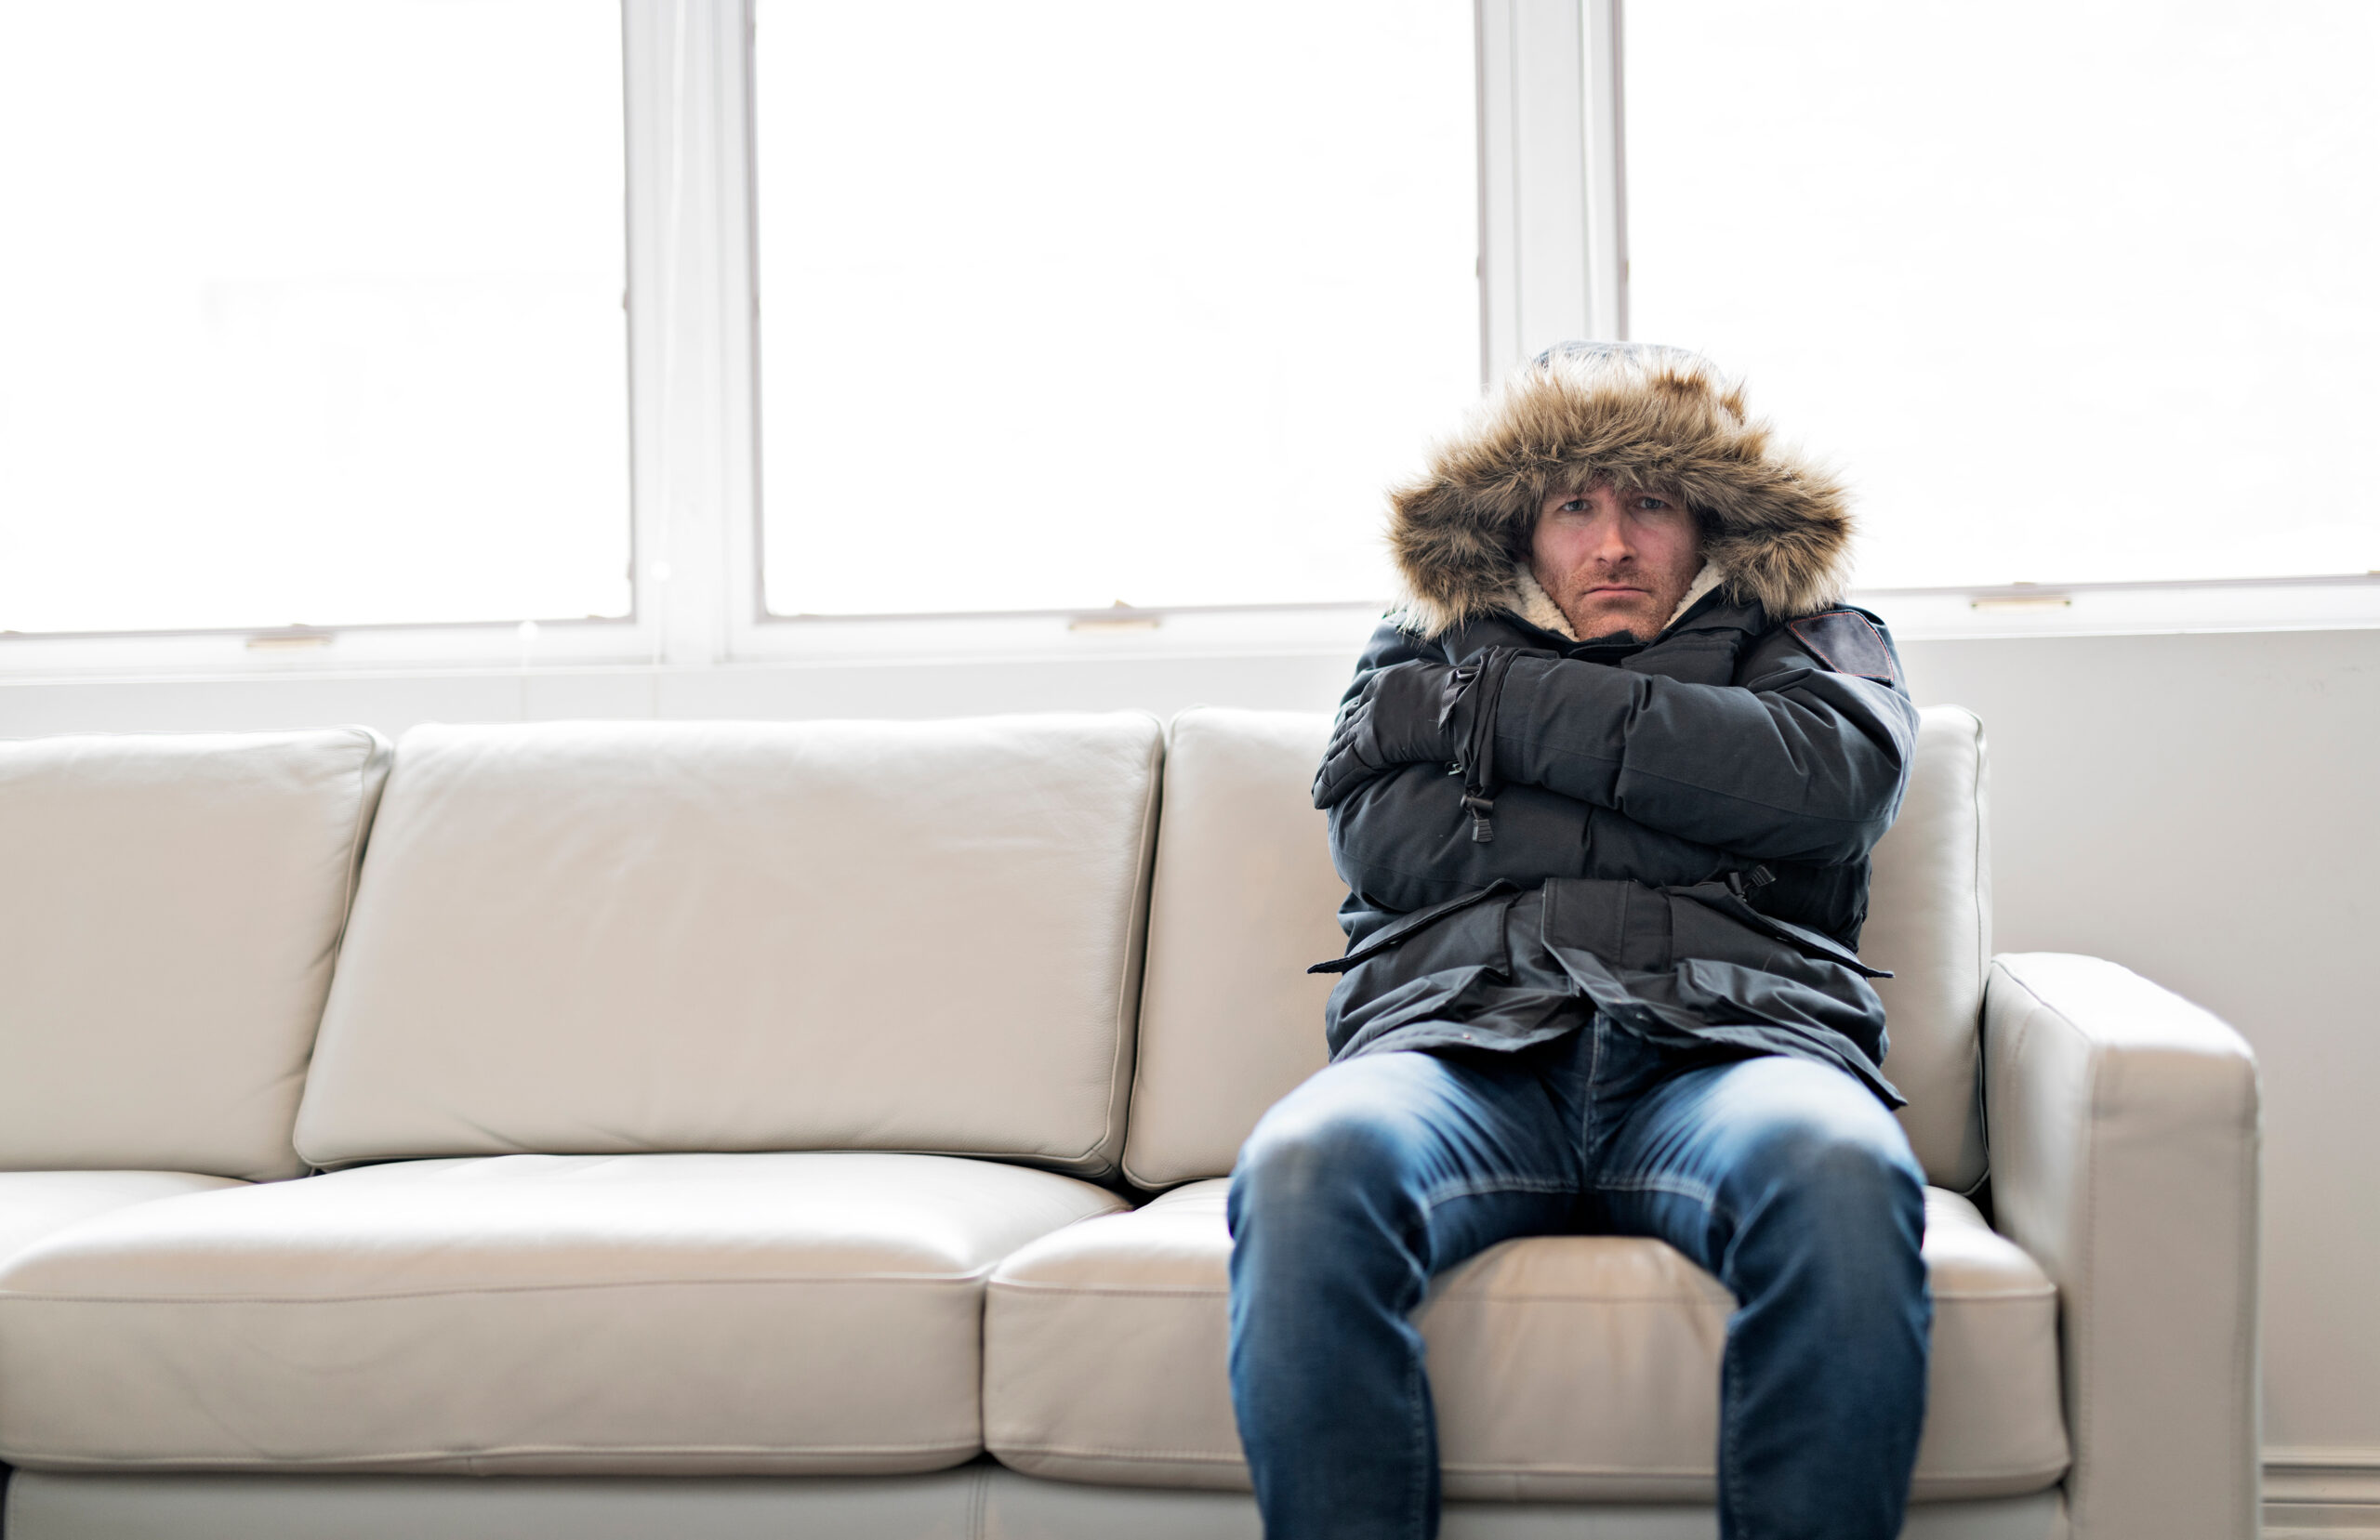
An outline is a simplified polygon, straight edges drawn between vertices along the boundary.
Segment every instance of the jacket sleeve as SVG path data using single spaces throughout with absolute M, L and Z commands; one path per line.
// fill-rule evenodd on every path
M 1606 808 L 1646 826 L 1758 859 L 1836 862 L 1862 857 L 1890 826 L 1905 788 L 1918 721 L 1915 709 L 1899 685 L 1832 670 L 1781 627 L 1758 641 L 1733 686 L 1693 684 L 1585 660 L 1518 657 L 1512 664 L 1497 710 L 1495 770 L 1501 778 Z
M 1584 875 L 1590 808 L 1573 798 L 1530 786 L 1511 786 L 1496 800 L 1496 839 L 1486 844 L 1473 840 L 1471 818 L 1462 804 L 1462 781 L 1439 765 L 1408 764 L 1367 781 L 1328 810 L 1333 862 L 1351 892 L 1371 908 L 1404 914 L 1476 890 L 1501 878 L 1527 888 L 1554 877 Z
M 1472 840 L 1470 817 L 1462 806 L 1463 780 L 1443 764 L 1405 764 L 1362 783 L 1328 810 L 1333 862 L 1353 894 L 1371 907 L 1403 914 L 1477 889 L 1501 877 L 1528 888 L 1554 876 L 1581 875 L 1590 808 L 1569 796 L 1534 787 L 1510 786 L 1497 801 L 1498 839 L 1486 845 Z M 1385 625 L 1368 643 L 1342 699 L 1342 708 L 1359 695 L 1367 679 L 1380 669 L 1408 662 L 1450 663 L 1445 648 Z

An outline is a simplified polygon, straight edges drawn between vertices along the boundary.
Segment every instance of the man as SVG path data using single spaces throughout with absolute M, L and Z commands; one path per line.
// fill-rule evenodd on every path
M 1841 606 L 1851 527 L 1841 486 L 1778 447 L 1707 362 L 1678 349 L 1571 344 L 1514 375 L 1475 424 L 1393 500 L 1392 544 L 1412 601 L 1378 631 L 1360 662 L 1314 791 L 1329 816 L 1350 943 L 1326 1018 L 1333 1061 L 1268 1112 L 1244 1148 L 1232 1185 L 1231 1380 L 1241 1435 L 1270 1540 L 1395 1540 L 1435 1533 L 1439 1498 L 1435 1434 L 1420 1335 L 1408 1319 L 1434 1273 L 1513 1235 L 1580 1231 L 1659 1237 L 1711 1271 L 1737 1296 L 1723 1362 L 1717 1495 L 1724 1537 L 1887 1540 L 1899 1533 L 1922 1418 L 1931 1305 L 1921 1258 L 1923 1177 L 1891 1112 L 1883 1009 L 1855 949 L 1866 912 L 1870 850 L 1899 808 L 1917 723 L 1893 647 L 1876 617 Z

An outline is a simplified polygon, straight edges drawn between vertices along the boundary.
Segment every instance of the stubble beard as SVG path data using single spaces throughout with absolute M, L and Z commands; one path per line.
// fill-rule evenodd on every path
M 1648 592 L 1621 603 L 1580 593 L 1563 607 L 1580 638 L 1588 641 L 1624 631 L 1638 642 L 1649 642 L 1657 636 L 1667 614 L 1654 614 L 1661 599 L 1658 593 Z M 1634 574 L 1599 574 L 1588 584 L 1618 581 L 1644 584 L 1644 577 Z

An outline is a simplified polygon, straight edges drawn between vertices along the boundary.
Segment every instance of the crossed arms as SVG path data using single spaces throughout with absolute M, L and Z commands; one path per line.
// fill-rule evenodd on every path
M 1445 646 L 1393 633 L 1376 639 L 1347 698 L 1316 794 L 1330 814 L 1334 854 L 1351 888 L 1368 905 L 1406 912 L 1504 878 L 1527 887 L 1556 876 L 1624 876 L 1653 883 L 1706 881 L 1719 871 L 1766 861 L 1832 865 L 1860 860 L 1892 823 L 1902 796 L 1917 725 L 1916 711 L 1897 686 L 1832 670 L 1781 627 L 1762 639 L 1737 671 L 1741 684 L 1699 684 L 1582 659 L 1529 653 L 1455 659 Z M 1492 759 L 1493 838 L 1480 841 L 1463 800 L 1481 759 Z

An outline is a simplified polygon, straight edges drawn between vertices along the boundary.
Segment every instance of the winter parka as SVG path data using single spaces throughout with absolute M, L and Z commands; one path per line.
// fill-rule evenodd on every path
M 1885 1016 L 1857 948 L 1867 910 L 1870 851 L 1899 810 L 1918 723 L 1889 635 L 1877 616 L 1840 604 L 1852 530 L 1843 489 L 1826 474 L 1779 448 L 1705 361 L 1675 349 L 1574 346 L 1514 375 L 1467 434 L 1439 448 L 1427 475 L 1394 496 L 1391 538 L 1411 599 L 1372 637 L 1342 706 L 1353 707 L 1382 670 L 1411 663 L 1456 666 L 1475 724 L 1456 761 L 1398 764 L 1327 794 L 1332 854 L 1350 892 L 1340 914 L 1350 941 L 1325 1019 L 1333 1059 L 1392 1048 L 1514 1050 L 1572 1032 L 1596 1012 L 1649 1039 L 1712 1054 L 1789 1054 L 1836 1065 L 1899 1105 L 1884 1073 Z M 1696 516 L 1709 566 L 1679 615 L 1653 640 L 1578 638 L 1527 570 L 1536 516 L 1547 493 L 1596 482 L 1677 494 Z

